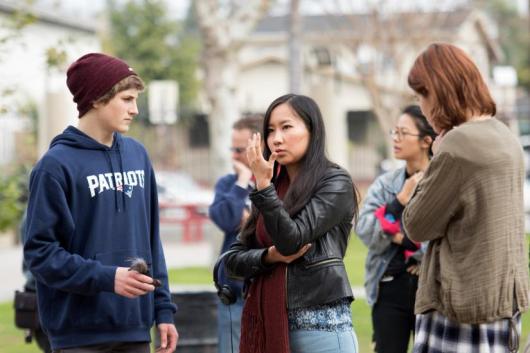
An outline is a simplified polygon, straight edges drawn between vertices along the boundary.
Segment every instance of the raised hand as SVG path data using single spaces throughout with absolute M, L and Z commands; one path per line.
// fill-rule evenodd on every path
M 402 205 L 406 205 L 409 201 L 416 187 L 419 182 L 423 177 L 423 173 L 424 172 L 420 171 L 414 174 L 407 179 L 404 184 L 401 190 L 397 195 L 397 199 Z
M 403 243 L 404 236 L 402 232 L 398 232 L 392 236 L 392 242 L 397 244 L 400 245 Z
M 440 133 L 433 142 L 432 147 L 433 154 L 435 155 L 438 153 L 439 147 L 444 137 L 447 132 L 447 130 L 444 130 L 440 132 Z
M 252 177 L 252 171 L 243 163 L 237 160 L 232 160 L 234 170 L 237 176 L 237 182 L 235 183 L 241 187 L 246 189 Z
M 274 163 L 276 159 L 276 153 L 272 153 L 268 161 L 264 159 L 261 146 L 261 138 L 260 133 L 254 133 L 249 141 L 247 149 L 247 157 L 249 164 L 251 170 L 256 179 L 256 186 L 258 190 L 264 189 L 269 186 L 273 175 Z

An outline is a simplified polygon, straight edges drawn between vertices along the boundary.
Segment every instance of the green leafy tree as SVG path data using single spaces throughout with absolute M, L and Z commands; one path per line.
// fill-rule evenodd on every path
M 25 206 L 26 200 L 25 190 L 27 190 L 27 182 L 26 184 L 27 175 L 23 174 L 21 168 L 19 172 L 9 175 L 0 175 L 0 232 L 12 229 L 17 225 L 21 218 Z
M 125 59 L 145 81 L 165 79 L 177 80 L 179 87 L 179 97 L 181 113 L 189 109 L 193 104 L 198 91 L 199 84 L 196 75 L 197 66 L 200 47 L 198 39 L 192 34 L 184 30 L 184 24 L 170 19 L 164 2 L 157 0 L 129 0 L 125 2 L 108 0 L 107 4 L 109 16 L 110 30 L 105 41 L 106 48 L 117 56 Z M 146 112 L 146 96 L 142 94 L 141 107 L 140 118 L 145 118 Z
M 498 25 L 500 43 L 506 55 L 506 63 L 515 67 L 517 71 L 518 75 L 519 84 L 524 87 L 530 93 L 530 19 L 529 15 L 523 16 L 518 15 L 514 1 L 506 0 L 476 0 L 475 2 L 497 21 Z

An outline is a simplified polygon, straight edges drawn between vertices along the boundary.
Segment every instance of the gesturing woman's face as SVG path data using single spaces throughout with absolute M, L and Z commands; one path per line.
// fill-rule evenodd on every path
M 305 156 L 308 148 L 310 138 L 310 134 L 304 122 L 286 102 L 277 106 L 271 113 L 268 128 L 267 144 L 271 152 L 276 152 L 277 156 L 276 160 L 282 165 L 287 166 L 297 165 L 301 159 Z

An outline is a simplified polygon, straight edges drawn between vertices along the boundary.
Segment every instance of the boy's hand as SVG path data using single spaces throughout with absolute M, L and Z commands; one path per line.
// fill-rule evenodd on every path
M 160 336 L 160 347 L 156 347 L 156 353 L 171 353 L 175 351 L 179 336 L 175 326 L 172 324 L 159 324 L 158 329 Z
M 114 292 L 119 295 L 129 298 L 135 298 L 139 296 L 144 295 L 150 292 L 154 291 L 153 279 L 150 277 L 139 273 L 135 271 L 129 271 L 129 269 L 125 267 L 118 267 L 115 275 Z

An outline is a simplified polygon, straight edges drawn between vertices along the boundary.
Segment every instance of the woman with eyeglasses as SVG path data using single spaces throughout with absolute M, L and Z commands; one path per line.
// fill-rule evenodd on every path
M 429 163 L 432 153 L 431 147 L 436 135 L 418 106 L 408 106 L 402 112 L 394 129 L 390 131 L 393 143 L 394 158 L 406 161 L 405 167 L 380 175 L 369 188 L 362 207 L 356 229 L 356 233 L 368 248 L 368 253 L 365 266 L 365 288 L 368 302 L 372 309 L 373 338 L 376 353 L 406 353 L 411 334 L 414 330 L 415 321 L 414 310 L 415 293 L 417 288 L 419 265 L 423 252 L 419 244 L 410 240 L 401 227 L 401 215 L 415 187 Z

